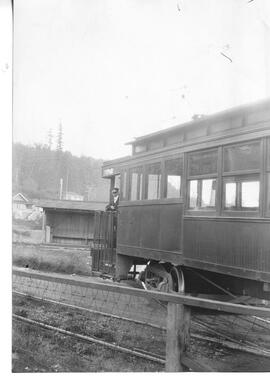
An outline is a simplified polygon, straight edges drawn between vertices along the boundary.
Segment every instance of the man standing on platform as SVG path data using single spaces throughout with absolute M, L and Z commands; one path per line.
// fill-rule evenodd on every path
M 112 190 L 112 193 L 113 197 L 112 202 L 108 205 L 106 207 L 106 211 L 117 211 L 119 202 L 119 188 L 114 187 Z

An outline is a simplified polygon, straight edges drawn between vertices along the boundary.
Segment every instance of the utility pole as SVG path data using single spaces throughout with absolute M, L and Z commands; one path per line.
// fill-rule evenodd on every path
M 63 178 L 60 178 L 60 188 L 59 199 L 62 200 L 63 192 Z
M 65 198 L 67 198 L 68 188 L 69 173 L 69 169 L 67 167 L 66 181 L 65 194 Z

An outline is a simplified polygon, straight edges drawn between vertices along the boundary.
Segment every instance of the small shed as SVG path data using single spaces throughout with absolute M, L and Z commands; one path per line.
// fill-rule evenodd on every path
M 95 214 L 96 211 L 104 211 L 106 204 L 105 202 L 91 202 L 63 200 L 43 200 L 38 203 L 38 206 L 43 208 L 44 212 L 44 216 L 43 225 L 45 241 L 46 243 L 50 243 L 66 245 L 66 244 L 75 246 L 88 245 L 93 241 L 94 234 Z

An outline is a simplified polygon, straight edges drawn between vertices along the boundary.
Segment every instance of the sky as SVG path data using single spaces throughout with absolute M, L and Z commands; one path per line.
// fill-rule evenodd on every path
M 209 114 L 242 104 L 270 97 L 269 70 L 270 26 L 270 1 L 262 0 L 153 0 L 14 0 L 13 132 L 13 141 L 28 144 L 47 143 L 49 129 L 56 137 L 59 124 L 62 123 L 64 148 L 76 155 L 91 156 L 95 158 L 112 159 L 130 154 L 130 146 L 124 145 L 135 137 L 173 126 L 191 119 L 192 115 L 200 113 Z

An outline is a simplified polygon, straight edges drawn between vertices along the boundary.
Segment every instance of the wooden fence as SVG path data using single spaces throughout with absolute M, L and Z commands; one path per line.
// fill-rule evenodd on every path
M 240 315 L 249 315 L 264 318 L 270 318 L 270 308 L 242 305 L 196 297 L 183 294 L 148 291 L 141 289 L 133 288 L 111 283 L 94 282 L 93 279 L 76 279 L 63 275 L 59 276 L 21 269 L 13 269 L 13 276 L 22 278 L 36 279 L 40 281 L 45 281 L 74 286 L 78 286 L 93 290 L 98 290 L 121 295 L 126 295 L 153 300 L 153 299 L 163 303 L 167 306 L 166 343 L 166 371 L 171 372 L 178 372 L 183 370 L 183 366 L 188 367 L 195 371 L 210 371 L 210 369 L 203 364 L 199 363 L 189 355 L 187 350 L 189 342 L 190 330 L 190 307 L 194 307 Z

